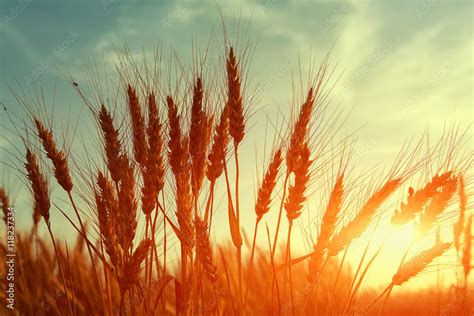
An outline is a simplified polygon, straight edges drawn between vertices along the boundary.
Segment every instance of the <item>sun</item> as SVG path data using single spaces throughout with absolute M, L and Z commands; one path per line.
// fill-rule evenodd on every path
M 390 225 L 388 231 L 387 229 L 388 234 L 387 243 L 391 245 L 392 249 L 396 249 L 398 251 L 405 251 L 409 245 L 413 240 L 415 236 L 415 230 L 414 223 L 411 222 L 405 225 L 396 226 L 394 225 Z

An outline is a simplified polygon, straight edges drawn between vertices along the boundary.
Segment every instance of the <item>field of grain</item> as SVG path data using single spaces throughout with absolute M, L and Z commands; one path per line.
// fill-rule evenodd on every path
M 428 133 L 411 142 L 401 143 L 390 168 L 356 171 L 351 159 L 355 152 L 353 134 L 334 138 L 350 115 L 342 108 L 334 108 L 330 103 L 331 91 L 337 81 L 330 53 L 313 69 L 302 71 L 304 78 L 289 94 L 293 96 L 291 115 L 280 122 L 252 122 L 254 96 L 248 82 L 246 67 L 251 54 L 247 46 L 225 40 L 220 60 L 209 62 L 205 53 L 196 55 L 193 65 L 187 69 L 173 58 L 166 62 L 167 72 L 158 67 L 162 57 L 140 60 L 125 51 L 115 69 L 115 84 L 105 84 L 108 78 L 92 71 L 88 77 L 89 87 L 80 86 L 66 69 L 60 69 L 82 100 L 95 129 L 88 135 L 71 137 L 85 146 L 82 152 L 72 147 L 44 105 L 44 90 L 14 92 L 21 110 L 4 109 L 2 115 L 8 115 L 15 135 L 21 140 L 13 153 L 17 163 L 9 166 L 31 191 L 33 227 L 29 230 L 16 230 L 13 244 L 3 237 L 0 250 L 3 258 L 15 252 L 15 313 L 19 315 L 439 315 L 472 315 L 474 306 L 472 275 L 472 148 L 469 130 L 454 124 L 438 139 L 430 139 Z M 257 190 L 241 183 L 256 173 L 243 169 L 241 145 L 254 140 L 245 137 L 252 124 L 268 124 L 269 136 L 265 136 L 266 161 L 257 168 Z M 0 189 L 0 205 L 3 211 L 5 225 L 9 226 L 15 195 L 5 183 Z M 2 315 L 12 312 L 8 307 L 8 264 L 0 267 Z M 386 240 L 405 226 L 404 244 L 394 249 Z M 379 282 L 372 272 L 385 268 L 391 279 Z M 395 269 L 387 268 L 380 259 L 388 254 L 394 255 Z M 215 212 L 224 212 L 227 225 L 215 225 Z M 417 279 L 433 280 L 428 287 L 409 286 Z M 56 230 L 67 225 L 68 238 L 58 238 Z M 312 232 L 305 237 L 297 233 L 302 224 Z M 51 212 L 62 215 L 63 222 L 53 222 Z M 439 280 L 440 272 L 452 276 Z M 254 201 L 241 197 L 255 194 Z M 302 244 L 311 245 L 306 253 Z

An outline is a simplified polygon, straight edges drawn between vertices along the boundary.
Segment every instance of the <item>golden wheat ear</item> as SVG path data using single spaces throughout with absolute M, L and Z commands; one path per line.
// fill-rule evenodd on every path
M 33 194 L 34 202 L 34 210 L 43 217 L 46 222 L 49 223 L 50 215 L 50 205 L 51 207 L 48 183 L 38 164 L 36 155 L 29 149 L 27 149 L 26 154 L 26 158 L 25 167 L 27 175 L 27 179 L 29 180 Z
M 272 198 L 272 194 L 277 182 L 280 169 L 282 162 L 282 151 L 280 147 L 275 153 L 268 167 L 262 182 L 261 186 L 258 191 L 257 197 L 257 201 L 255 207 L 255 212 L 259 222 L 265 214 L 269 211 Z
M 229 125 L 228 108 L 229 107 L 225 106 L 221 113 L 219 122 L 215 128 L 214 134 L 210 151 L 209 151 L 206 171 L 207 171 L 206 175 L 210 182 L 213 183 L 221 176 L 224 170 L 224 159 L 226 158 L 226 154 L 229 141 Z
M 243 139 L 245 134 L 245 120 L 243 104 L 241 92 L 241 79 L 240 65 L 237 60 L 233 47 L 231 47 L 226 63 L 227 67 L 227 79 L 228 99 L 227 103 L 229 108 L 229 132 L 234 141 L 234 145 L 236 148 Z
M 417 237 L 421 237 L 431 230 L 437 221 L 442 212 L 447 208 L 449 202 L 454 195 L 457 189 L 457 185 L 458 181 L 456 177 L 452 176 L 446 180 L 446 184 L 442 185 L 440 191 L 435 194 L 429 203 L 421 214 L 419 218 L 419 223 L 416 224 L 417 230 Z
M 403 225 L 409 222 L 415 218 L 423 209 L 432 198 L 434 198 L 437 193 L 439 188 L 443 187 L 449 180 L 453 172 L 449 171 L 444 173 L 440 175 L 435 175 L 425 186 L 420 189 L 416 191 L 411 187 L 409 188 L 407 202 L 405 203 L 402 202 L 400 206 L 400 210 L 395 211 L 392 217 L 392 224 L 397 225 Z
M 354 219 L 345 226 L 336 234 L 331 238 L 331 242 L 328 248 L 330 256 L 335 256 L 346 247 L 349 245 L 352 240 L 359 237 L 365 230 L 371 222 L 377 210 L 399 187 L 402 182 L 402 179 L 399 178 L 395 179 L 391 179 L 385 182 L 385 184 L 375 191 L 365 203 Z
M 129 112 L 132 134 L 132 138 L 134 157 L 136 161 L 140 166 L 141 168 L 145 168 L 147 153 L 146 137 L 144 117 L 143 116 L 140 102 L 137 94 L 135 89 L 128 83 L 127 90 L 127 103 Z
M 434 259 L 440 256 L 450 248 L 452 244 L 450 243 L 440 242 L 433 247 L 420 253 L 414 257 L 409 261 L 401 266 L 397 273 L 393 276 L 392 280 L 392 284 L 400 286 L 423 271 Z
M 57 149 L 57 147 L 53 137 L 53 132 L 45 127 L 43 123 L 37 118 L 34 119 L 38 135 L 40 139 L 48 158 L 52 161 L 54 169 L 54 175 L 56 179 L 62 188 L 67 192 L 71 192 L 73 185 L 72 179 L 70 175 L 67 158 L 64 152 Z
M 214 261 L 213 254 L 212 245 L 209 236 L 208 229 L 207 225 L 205 221 L 198 217 L 197 217 L 195 222 L 196 230 L 196 254 L 203 267 L 204 272 L 207 278 L 213 283 L 217 282 L 218 278 L 217 268 Z
M 344 192 L 344 188 L 343 184 L 344 174 L 340 174 L 335 183 L 328 202 L 323 218 L 318 238 L 316 243 L 314 246 L 314 254 L 310 257 L 309 272 L 308 278 L 310 282 L 316 280 L 320 272 L 321 267 L 323 263 L 325 253 L 330 243 L 330 240 L 333 235 L 336 228 L 337 218 L 341 210 Z
M 99 125 L 103 135 L 105 155 L 107 166 L 113 181 L 116 183 L 120 182 L 121 176 L 122 168 L 124 164 L 122 158 L 123 153 L 122 146 L 118 129 L 115 128 L 112 116 L 102 103 L 98 116 Z

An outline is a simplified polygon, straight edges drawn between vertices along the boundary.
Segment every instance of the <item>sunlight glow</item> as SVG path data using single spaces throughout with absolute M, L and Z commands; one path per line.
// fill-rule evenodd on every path
M 393 250 L 394 249 L 402 252 L 406 250 L 411 241 L 413 240 L 415 231 L 414 225 L 411 221 L 408 225 L 397 226 L 391 225 L 388 232 L 388 236 L 387 243 L 391 245 Z

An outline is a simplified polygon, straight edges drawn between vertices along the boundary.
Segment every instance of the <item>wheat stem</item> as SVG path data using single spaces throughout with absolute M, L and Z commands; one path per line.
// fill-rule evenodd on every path
M 72 311 L 73 309 L 71 305 L 70 299 L 69 296 L 65 277 L 63 269 L 60 260 L 59 256 L 59 252 L 51 229 L 51 224 L 48 222 L 46 222 L 46 226 L 47 226 L 50 237 L 52 241 L 55 252 L 56 258 L 60 272 L 66 297 L 67 297 L 68 305 L 70 312 L 71 315 L 74 315 Z
M 88 252 L 94 272 L 96 279 L 97 284 L 100 290 L 101 297 L 104 308 L 104 309 L 108 308 L 105 306 L 107 306 L 103 291 L 102 292 L 102 287 L 96 265 L 95 266 L 91 248 L 89 242 L 86 242 L 86 244 Z M 86 238 L 88 241 L 87 233 L 81 217 L 79 213 L 71 192 L 72 191 L 67 191 L 68 196 L 79 222 L 81 230 L 83 234 L 81 237 L 86 241 Z
M 258 217 L 256 220 L 253 237 L 251 252 L 251 254 L 249 262 L 249 268 L 246 285 L 247 285 L 246 290 L 244 302 L 244 313 L 246 310 L 246 305 L 247 301 L 250 282 L 252 271 L 254 255 L 258 228 L 260 220 Z

